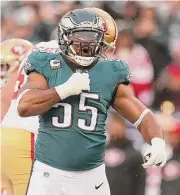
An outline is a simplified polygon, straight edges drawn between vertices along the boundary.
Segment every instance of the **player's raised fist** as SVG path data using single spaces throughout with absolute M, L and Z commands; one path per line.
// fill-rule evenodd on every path
M 65 83 L 56 87 L 55 88 L 56 92 L 57 92 L 61 99 L 64 99 L 70 96 L 75 95 L 81 94 L 80 93 L 84 90 L 90 90 L 90 83 L 89 74 L 87 73 L 74 73 Z

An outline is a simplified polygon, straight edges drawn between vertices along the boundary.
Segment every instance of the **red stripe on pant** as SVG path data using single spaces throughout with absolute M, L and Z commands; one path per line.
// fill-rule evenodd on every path
M 35 141 L 35 137 L 34 133 L 31 133 L 31 159 L 33 162 L 34 158 L 34 149 Z

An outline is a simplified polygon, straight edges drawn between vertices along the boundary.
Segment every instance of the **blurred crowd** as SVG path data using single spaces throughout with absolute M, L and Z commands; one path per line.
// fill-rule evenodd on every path
M 1 40 L 15 37 L 30 40 L 33 44 L 43 41 L 48 41 L 57 38 L 57 25 L 60 19 L 66 12 L 76 8 L 91 7 L 98 7 L 108 12 L 116 21 L 119 34 L 115 51 L 112 57 L 120 58 L 129 64 L 132 75 L 132 88 L 133 92 L 145 105 L 154 110 L 165 131 L 165 137 L 169 145 L 168 151 L 169 153 L 169 161 L 163 171 L 157 168 L 152 170 L 148 170 L 146 179 L 139 162 L 142 161 L 140 153 L 145 146 L 140 136 L 129 123 L 121 119 L 117 121 L 118 116 L 112 110 L 110 114 L 109 139 L 108 147 L 106 158 L 107 168 L 107 172 L 110 184 L 115 185 L 113 195 L 123 194 L 124 195 L 140 195 L 146 193 L 146 195 L 171 195 L 169 194 L 180 195 L 179 185 L 176 193 L 176 185 L 170 183 L 174 180 L 180 183 L 180 2 L 176 1 L 150 1 L 88 1 L 2 1 L 1 4 L 2 17 L 1 22 Z M 120 193 L 118 187 L 122 189 L 120 182 L 131 187 Z M 122 171 L 120 176 L 117 173 L 117 167 Z M 146 187 L 141 181 L 146 181 Z M 120 138 L 121 144 L 116 143 Z M 127 167 L 129 171 L 129 176 L 126 171 Z M 124 129 L 129 129 L 125 134 Z M 126 177 L 122 174 L 126 172 Z M 127 154 L 130 158 L 126 159 Z

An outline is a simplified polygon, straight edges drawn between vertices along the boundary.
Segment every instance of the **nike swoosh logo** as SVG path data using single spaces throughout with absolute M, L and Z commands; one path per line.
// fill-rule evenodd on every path
M 95 189 L 99 189 L 103 184 L 104 183 L 103 181 L 100 185 L 96 186 L 95 185 Z

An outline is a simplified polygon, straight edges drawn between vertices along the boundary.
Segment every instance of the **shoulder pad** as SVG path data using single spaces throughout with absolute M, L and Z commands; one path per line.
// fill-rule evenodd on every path
M 43 53 L 36 51 L 38 52 L 32 52 L 28 57 L 24 64 L 24 69 L 26 73 L 26 74 L 30 74 L 30 73 L 35 71 L 36 72 L 40 73 L 41 75 L 43 72 L 43 68 L 46 64 L 47 63 L 50 56 L 48 55 L 46 54 L 48 53 Z
M 131 81 L 131 75 L 129 65 L 127 63 L 120 60 L 117 60 L 116 63 L 117 68 L 119 71 L 120 78 L 119 83 L 124 83 L 122 82 L 129 84 Z
M 129 67 L 129 65 L 123 61 L 119 59 L 106 59 L 105 62 L 106 60 L 109 61 L 111 64 L 112 68 L 114 71 L 119 73 L 119 83 L 121 83 L 125 82 L 130 83 L 131 79 L 131 75 Z

